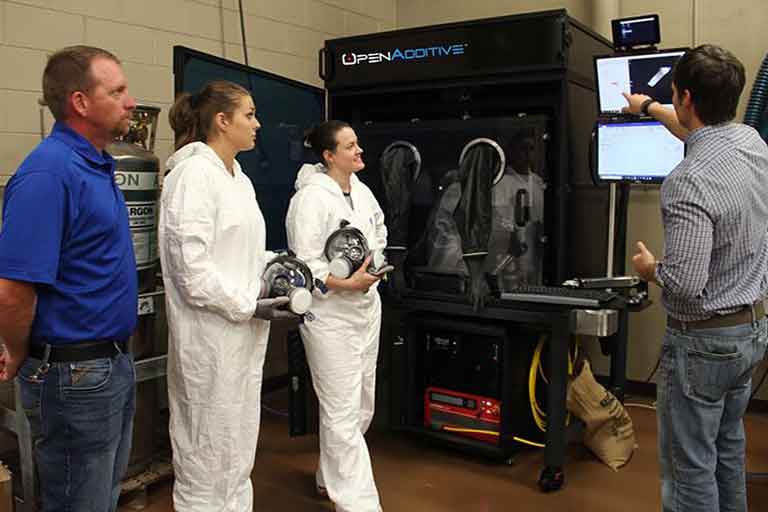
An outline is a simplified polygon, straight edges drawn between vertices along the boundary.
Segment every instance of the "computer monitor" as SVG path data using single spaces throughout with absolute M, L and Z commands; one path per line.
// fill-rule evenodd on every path
M 621 92 L 645 94 L 655 99 L 667 107 L 672 108 L 672 70 L 677 60 L 685 53 L 686 49 L 676 49 L 649 53 L 637 53 L 625 55 L 615 55 L 595 57 L 596 78 L 598 91 L 598 109 L 601 115 L 617 114 L 628 104 Z
M 629 18 L 615 19 L 611 21 L 614 47 L 619 48 L 629 48 L 641 45 L 654 45 L 660 43 L 660 26 L 658 14 L 648 14 L 650 15 L 637 16 Z
M 672 134 L 658 121 L 598 121 L 596 131 L 596 147 L 595 182 L 661 183 L 664 179 L 684 158 L 684 143 Z

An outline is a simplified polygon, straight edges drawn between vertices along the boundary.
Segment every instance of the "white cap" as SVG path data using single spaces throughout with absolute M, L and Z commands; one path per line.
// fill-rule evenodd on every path
M 351 275 L 353 270 L 351 265 L 349 261 L 345 258 L 341 257 L 337 257 L 330 261 L 329 266 L 329 270 L 330 274 L 337 278 L 342 279 L 346 279 Z
M 311 306 L 312 302 L 312 295 L 310 291 L 305 288 L 294 288 L 289 295 L 290 300 L 289 305 L 289 309 L 296 314 L 301 315 L 307 312 Z

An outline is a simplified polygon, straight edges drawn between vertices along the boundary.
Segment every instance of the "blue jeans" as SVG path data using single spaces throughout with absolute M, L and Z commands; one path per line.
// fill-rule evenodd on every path
M 754 322 L 732 327 L 683 331 L 667 327 L 664 339 L 657 392 L 657 420 L 663 511 L 668 512 L 747 512 L 745 475 L 745 438 L 743 418 L 750 396 L 752 371 L 764 356 L 768 339 L 766 322 L 764 318 Z
M 40 484 L 41 512 L 115 512 L 120 492 L 120 483 L 128 464 L 135 407 L 135 374 L 132 355 L 119 353 L 116 357 L 72 363 L 52 363 L 48 372 L 35 379 L 35 373 L 42 363 L 39 359 L 28 358 L 19 370 L 18 378 L 20 386 L 22 406 L 29 420 L 32 433 L 38 479 Z

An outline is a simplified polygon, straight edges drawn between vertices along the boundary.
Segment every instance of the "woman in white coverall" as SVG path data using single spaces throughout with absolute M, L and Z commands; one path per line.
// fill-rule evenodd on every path
M 307 141 L 322 160 L 321 164 L 302 166 L 296 181 L 296 193 L 291 201 L 286 221 L 289 248 L 310 267 L 315 277 L 325 282 L 328 289 L 326 294 L 315 292 L 312 309 L 314 319 L 300 327 L 315 390 L 319 400 L 320 428 L 320 459 L 316 477 L 317 491 L 333 500 L 336 512 L 378 512 L 381 508 L 364 434 L 368 428 L 374 413 L 375 379 L 381 319 L 381 303 L 377 289 L 379 277 L 365 271 L 370 259 L 346 280 L 330 276 L 323 246 L 344 219 L 364 234 L 371 250 L 384 249 L 386 245 L 386 230 L 383 213 L 370 189 L 354 175 L 364 167 L 355 132 L 344 122 L 328 121 L 315 128 L 307 137 Z
M 271 319 L 290 314 L 277 309 L 286 299 L 259 299 L 262 274 L 269 256 L 265 249 L 265 223 L 251 183 L 234 157 L 239 151 L 253 149 L 258 128 L 253 101 L 247 90 L 234 83 L 219 81 L 210 83 L 197 95 L 181 94 L 170 111 L 170 122 L 175 134 L 177 151 L 168 159 L 169 172 L 162 191 L 159 230 L 159 246 L 165 286 L 169 330 L 168 381 L 171 438 L 175 479 L 173 497 L 176 512 L 244 512 L 252 510 L 252 488 L 250 480 L 259 432 L 262 373 Z

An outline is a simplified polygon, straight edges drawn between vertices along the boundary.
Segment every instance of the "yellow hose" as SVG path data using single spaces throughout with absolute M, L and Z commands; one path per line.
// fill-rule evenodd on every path
M 443 426 L 442 429 L 446 431 L 454 432 L 473 433 L 491 435 L 498 437 L 499 436 L 499 432 L 477 429 L 461 428 L 457 427 Z M 546 445 L 515 436 L 514 435 L 513 439 L 518 442 L 524 444 L 540 448 L 544 448 Z
M 535 349 L 530 366 L 528 379 L 529 399 L 532 415 L 537 426 L 542 432 L 546 432 L 547 427 L 546 418 L 546 413 L 540 406 L 536 397 L 537 375 L 541 376 L 542 380 L 547 384 L 550 384 L 543 372 L 543 367 L 541 363 L 541 356 L 546 339 L 546 335 L 542 334 Z M 443 430 L 451 432 L 472 433 L 499 436 L 498 432 L 486 430 L 455 427 L 443 426 Z M 574 365 L 579 353 L 579 341 L 577 337 L 573 355 L 568 350 L 568 376 L 572 375 L 574 370 Z M 545 447 L 545 445 L 531 441 L 516 436 L 512 439 L 521 443 L 537 447 Z M 570 424 L 570 413 L 568 413 L 566 419 L 566 425 Z
M 448 431 L 453 432 L 472 433 L 492 435 L 497 437 L 500 435 L 499 432 L 487 430 L 455 427 L 447 426 L 443 426 L 442 429 Z
M 546 413 L 540 406 L 536 397 L 537 374 L 541 375 L 542 379 L 545 383 L 549 383 L 543 372 L 541 361 L 541 356 L 546 339 L 546 335 L 542 334 L 534 352 L 529 370 L 529 377 L 528 381 L 529 393 L 529 399 L 532 415 L 537 426 L 542 432 L 546 432 Z M 578 356 L 579 344 L 577 339 L 575 344 L 573 357 L 568 350 L 568 375 L 573 375 L 575 361 Z M 566 424 L 570 424 L 570 413 L 568 413 L 566 420 Z
M 517 442 L 540 448 L 545 448 L 546 446 L 545 444 L 539 443 L 515 436 L 512 438 Z

